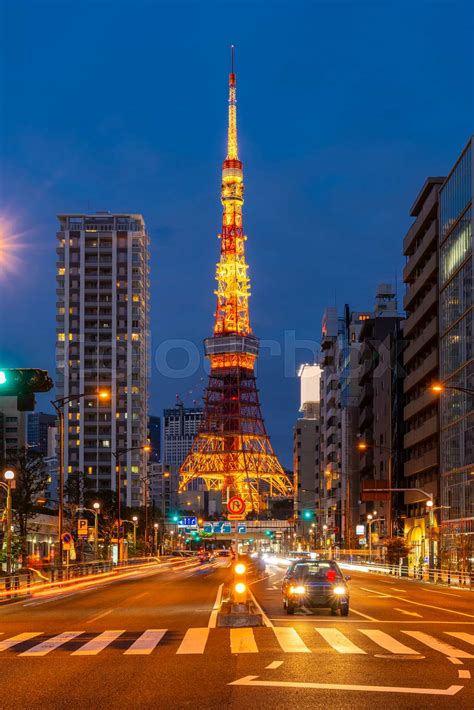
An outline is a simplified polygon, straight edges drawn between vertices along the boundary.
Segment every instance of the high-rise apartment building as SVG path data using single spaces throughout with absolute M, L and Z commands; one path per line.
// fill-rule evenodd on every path
M 319 366 L 303 364 L 298 373 L 300 379 L 301 397 L 300 411 L 304 415 L 297 420 L 293 428 L 294 456 L 294 516 L 297 523 L 297 530 L 304 543 L 311 542 L 316 542 L 317 529 L 317 521 L 316 504 L 320 465 L 320 424 L 319 419 L 321 370 Z
M 404 239 L 403 248 L 407 260 L 403 274 L 406 290 L 404 297 L 406 318 L 402 326 L 405 343 L 403 358 L 405 372 L 404 387 L 404 486 L 415 489 L 405 493 L 406 516 L 404 530 L 411 548 L 417 549 L 414 555 L 416 563 L 428 554 L 429 512 L 426 506 L 426 496 L 419 489 L 433 495 L 435 506 L 439 506 L 439 397 L 430 390 L 430 386 L 439 379 L 438 335 L 439 331 L 438 304 L 438 251 L 439 229 L 438 213 L 440 188 L 444 181 L 444 177 L 427 177 L 409 213 L 415 219 Z
M 454 557 L 467 556 L 464 540 L 471 540 L 474 532 L 474 419 L 474 342 L 473 279 L 473 212 L 472 208 L 473 186 L 473 141 L 472 136 L 439 191 L 439 259 L 440 377 L 446 388 L 440 397 L 441 504 L 448 507 L 442 509 L 442 521 L 444 549 L 454 562 Z M 463 388 L 469 392 L 456 389 L 450 387 Z
M 116 489 L 115 460 L 112 452 L 139 447 L 120 457 L 122 499 L 127 506 L 138 505 L 142 502 L 142 485 L 139 479 L 146 471 L 146 454 L 138 448 L 148 441 L 148 407 L 149 241 L 143 217 L 138 214 L 101 212 L 93 214 L 59 214 L 57 277 L 57 383 L 59 396 L 84 395 L 72 401 L 65 409 L 65 474 L 81 470 L 91 477 L 96 490 Z M 110 390 L 110 399 L 98 399 L 97 393 L 101 387 Z
M 2 396 L 0 399 L 0 465 L 16 457 L 17 451 L 27 445 L 27 413 L 18 410 L 17 396 Z
M 201 424 L 203 412 L 202 408 L 188 408 L 179 402 L 175 407 L 164 409 L 163 414 L 163 459 L 164 463 L 179 469 L 189 451 Z
M 150 463 L 159 463 L 161 460 L 161 419 L 159 416 L 149 415 L 149 441 L 151 448 L 151 452 L 148 459 Z
M 38 412 L 28 414 L 27 436 L 28 442 L 28 446 L 31 450 L 39 453 L 46 457 L 54 456 L 55 452 L 54 441 L 55 434 L 57 433 L 57 419 L 56 415 Z

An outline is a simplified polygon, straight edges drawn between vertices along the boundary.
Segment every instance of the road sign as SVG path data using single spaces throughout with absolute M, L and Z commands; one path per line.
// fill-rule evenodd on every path
M 203 532 L 207 534 L 211 534 L 214 532 L 213 525 L 212 523 L 208 522 L 204 522 L 203 527 Z
M 246 533 L 247 529 L 245 524 L 238 524 L 237 527 L 237 533 Z
M 245 514 L 234 514 L 228 513 L 228 520 L 236 521 L 240 521 L 245 520 Z
M 365 535 L 365 525 L 363 524 L 360 524 L 356 525 L 356 535 Z
M 71 549 L 72 537 L 70 533 L 66 532 L 62 534 L 62 546 L 64 551 L 68 551 Z
M 197 528 L 197 517 L 193 516 L 187 516 L 179 519 L 178 523 L 178 527 L 191 528 Z
M 86 519 L 78 519 L 77 523 L 77 527 L 78 537 L 87 539 L 88 535 L 88 520 Z
M 225 522 L 223 523 L 222 524 L 222 533 L 231 533 L 232 531 L 232 527 L 231 523 Z
M 234 496 L 229 499 L 227 505 L 227 509 L 230 514 L 237 514 L 242 515 L 245 511 L 245 503 L 243 499 L 239 496 Z

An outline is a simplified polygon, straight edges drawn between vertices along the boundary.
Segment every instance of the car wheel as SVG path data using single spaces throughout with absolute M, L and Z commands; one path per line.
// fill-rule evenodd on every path
M 293 605 L 292 605 L 288 603 L 287 602 L 286 611 L 288 615 L 293 615 L 295 610 Z
M 349 605 L 347 604 L 345 604 L 341 606 L 341 616 L 343 616 L 345 617 L 349 615 Z

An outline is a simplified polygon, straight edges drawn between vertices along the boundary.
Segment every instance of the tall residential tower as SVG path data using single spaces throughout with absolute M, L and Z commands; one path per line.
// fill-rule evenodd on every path
M 57 277 L 57 377 L 58 396 L 85 395 L 70 403 L 65 412 L 65 474 L 81 471 L 90 476 L 96 490 L 116 489 L 115 461 L 113 451 L 143 446 L 147 440 L 148 412 L 148 344 L 149 295 L 148 238 L 143 217 L 138 214 L 101 212 L 93 214 L 59 214 Z M 122 499 L 126 505 L 140 505 L 142 498 L 142 485 L 139 478 L 145 473 L 145 452 L 138 450 L 126 452 L 121 458 Z M 110 400 L 102 400 L 97 397 L 98 388 L 110 389 Z

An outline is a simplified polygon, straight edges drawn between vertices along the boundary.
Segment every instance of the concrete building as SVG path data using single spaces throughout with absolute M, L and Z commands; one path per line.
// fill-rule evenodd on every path
M 163 414 L 163 461 L 167 464 L 179 468 L 183 462 L 190 448 L 199 429 L 201 423 L 203 412 L 202 408 L 186 408 L 183 404 L 179 403 L 173 408 L 164 409 Z
M 0 399 L 0 465 L 16 455 L 17 451 L 27 445 L 27 413 L 18 410 L 17 400 L 17 396 L 2 396 Z
M 92 478 L 96 490 L 116 489 L 115 461 L 112 451 L 143 446 L 148 440 L 149 255 L 148 248 L 149 241 L 143 217 L 138 214 L 101 212 L 93 214 L 60 214 L 57 253 L 57 377 L 58 397 L 86 394 L 71 402 L 65 412 L 65 475 L 75 471 L 83 471 Z M 139 478 L 146 472 L 146 454 L 140 450 L 134 450 L 121 457 L 122 499 L 127 506 L 137 506 L 143 502 L 143 488 Z M 110 400 L 97 399 L 99 388 L 109 389 Z
M 373 515 L 377 520 L 372 527 L 375 539 L 393 535 L 400 527 L 403 508 L 403 498 L 394 493 L 364 493 L 364 488 L 389 487 L 399 487 L 403 472 L 401 456 L 402 446 L 402 384 L 403 380 L 401 330 L 402 317 L 398 314 L 396 297 L 393 287 L 387 284 L 382 284 L 378 287 L 373 315 L 365 320 L 359 333 L 359 358 L 358 383 L 360 388 L 359 397 L 359 445 L 365 445 L 364 450 L 360 451 L 359 469 L 361 497 L 360 512 L 360 524 L 367 524 L 367 515 Z
M 30 450 L 37 452 L 46 457 L 54 456 L 55 452 L 55 436 L 57 432 L 57 417 L 54 415 L 40 412 L 28 413 L 28 423 L 27 434 L 28 446 Z
M 439 259 L 440 377 L 446 388 L 440 397 L 441 504 L 448 507 L 442 509 L 443 551 L 445 561 L 465 567 L 472 554 L 472 539 L 474 530 L 474 330 L 473 289 L 473 215 L 472 206 L 473 184 L 473 142 L 471 138 L 450 172 L 439 193 Z M 469 392 L 450 388 L 466 388 Z
M 439 506 L 439 396 L 430 391 L 430 386 L 439 379 L 439 360 L 438 343 L 439 327 L 438 304 L 438 254 L 439 226 L 438 213 L 440 188 L 444 181 L 444 177 L 428 177 L 420 190 L 410 211 L 414 221 L 404 238 L 403 249 L 407 260 L 403 274 L 406 289 L 404 300 L 406 319 L 403 324 L 403 335 L 405 342 L 403 361 L 406 375 L 404 381 L 404 486 L 423 490 L 433 495 L 435 506 Z M 412 551 L 413 561 L 417 563 L 428 554 L 429 518 L 425 495 L 413 489 L 405 494 L 406 517 L 404 531 Z M 438 520 L 438 511 L 434 512 L 434 520 Z
M 153 507 L 158 516 L 162 516 L 165 520 L 169 520 L 171 514 L 177 510 L 177 487 L 179 483 L 179 478 L 177 474 L 172 472 L 170 466 L 157 462 L 151 462 L 148 467 L 149 473 L 149 492 Z
M 319 420 L 321 368 L 317 365 L 303 364 L 300 369 L 298 375 L 300 379 L 301 399 L 300 411 L 304 415 L 297 420 L 293 428 L 294 456 L 294 484 L 295 488 L 294 505 L 294 515 L 297 527 L 297 534 L 304 546 L 308 544 L 312 547 L 317 546 L 317 495 L 319 483 L 320 457 L 320 424 Z

